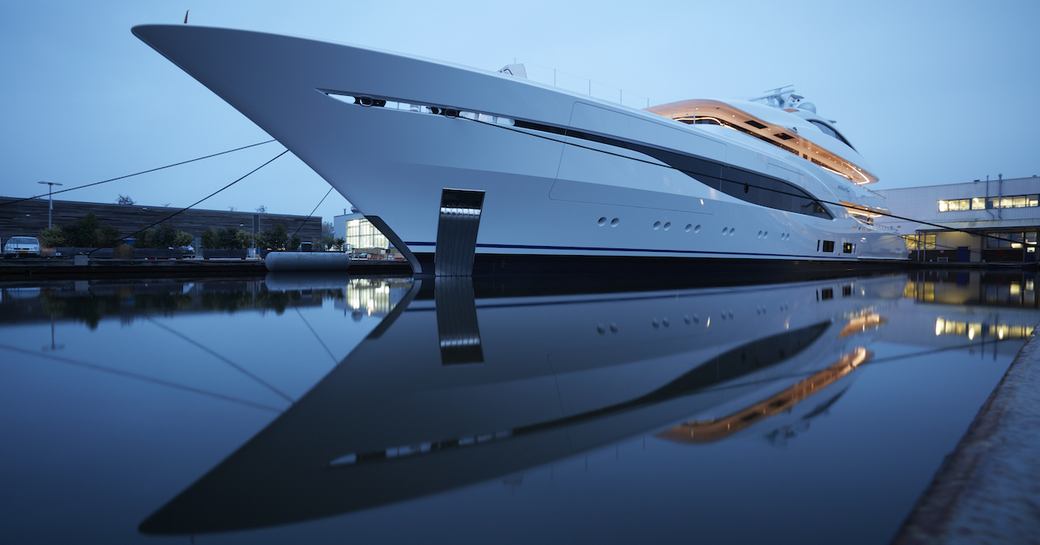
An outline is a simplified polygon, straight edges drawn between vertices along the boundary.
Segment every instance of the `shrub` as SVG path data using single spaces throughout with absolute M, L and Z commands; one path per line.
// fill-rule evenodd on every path
M 119 232 L 114 228 L 98 221 L 95 214 L 90 213 L 73 223 L 66 225 L 61 228 L 66 244 L 76 247 L 112 247 L 120 240 Z
M 65 245 L 66 240 L 64 230 L 59 226 L 54 226 L 49 228 L 42 230 L 40 234 L 40 238 L 41 244 L 45 247 L 52 248 Z

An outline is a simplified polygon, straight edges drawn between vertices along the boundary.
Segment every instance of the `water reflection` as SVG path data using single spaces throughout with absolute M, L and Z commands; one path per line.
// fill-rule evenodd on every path
M 278 526 L 396 504 L 421 497 L 428 503 L 469 485 L 508 479 L 637 438 L 696 453 L 727 443 L 750 457 L 759 447 L 790 448 L 824 417 L 851 424 L 824 429 L 810 445 L 818 458 L 869 427 L 861 422 L 864 399 L 889 400 L 892 383 L 877 380 L 902 365 L 904 377 L 971 384 L 974 399 L 960 412 L 942 405 L 945 417 L 959 419 L 933 448 L 921 448 L 922 466 L 934 468 L 965 427 L 1004 368 L 960 365 L 981 358 L 1006 366 L 1038 322 L 1038 304 L 1032 276 L 916 273 L 775 285 L 541 295 L 454 279 L 433 281 L 273 275 L 261 280 L 74 282 L 0 286 L 0 352 L 22 362 L 56 362 L 127 380 L 124 389 L 144 384 L 259 410 L 271 415 L 202 471 L 187 475 L 151 505 L 132 508 L 144 534 L 202 534 Z M 886 500 L 902 510 L 880 522 L 882 507 L 861 509 L 865 524 L 891 533 L 932 473 L 924 471 Z M 167 367 L 159 354 L 144 362 L 124 354 L 153 354 L 160 348 L 191 351 L 208 366 L 186 371 L 183 357 Z M 842 410 L 859 376 L 879 369 L 852 408 Z M 700 471 L 703 467 L 663 456 L 659 471 Z M 871 462 L 851 457 L 832 461 L 836 472 Z M 820 471 L 795 459 L 783 471 Z M 42 348 L 38 339 L 57 324 L 57 338 Z M 63 341 L 62 323 L 90 330 L 88 338 L 76 329 Z M 882 404 L 873 406 L 878 418 L 896 418 Z M 209 319 L 216 316 L 226 328 L 219 335 Z M 783 490 L 767 488 L 755 491 L 765 497 Z

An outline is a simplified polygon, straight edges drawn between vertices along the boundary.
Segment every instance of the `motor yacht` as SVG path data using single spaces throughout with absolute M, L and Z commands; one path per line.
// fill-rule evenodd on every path
M 908 258 L 901 236 L 873 225 L 873 217 L 884 212 L 883 200 L 865 186 L 878 180 L 849 140 L 792 89 L 782 87 L 752 101 L 690 100 L 637 109 L 528 80 L 521 64 L 498 71 L 475 69 L 403 54 L 265 33 L 188 25 L 135 26 L 134 34 L 252 120 L 313 169 L 373 222 L 422 274 L 445 276 L 508 272 L 635 271 L 700 271 L 757 264 L 833 267 L 898 262 Z

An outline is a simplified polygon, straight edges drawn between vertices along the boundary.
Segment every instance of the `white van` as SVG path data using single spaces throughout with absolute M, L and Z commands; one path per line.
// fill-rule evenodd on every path
M 4 256 L 14 256 L 29 255 L 40 256 L 40 244 L 38 239 L 34 237 L 22 236 L 14 236 L 9 238 L 3 246 L 3 252 Z

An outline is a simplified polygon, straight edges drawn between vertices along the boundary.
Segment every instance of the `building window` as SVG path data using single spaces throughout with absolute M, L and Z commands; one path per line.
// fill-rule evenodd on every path
M 905 237 L 907 250 L 920 250 L 918 249 L 932 250 L 936 249 L 937 234 L 920 234 L 918 235 L 909 235 Z
M 971 209 L 971 199 L 952 199 L 948 200 L 938 200 L 938 207 L 940 212 L 955 211 L 965 211 Z
M 830 253 L 834 252 L 835 241 L 824 240 L 822 244 L 822 251 L 826 253 Z
M 359 219 L 357 220 L 350 220 L 346 222 L 346 242 L 351 249 L 385 249 L 389 247 L 388 240 L 367 219 Z
M 1015 208 L 1040 207 L 1040 195 L 1012 195 L 999 197 L 976 197 L 961 199 L 945 199 L 937 201 L 939 212 Z
M 1035 233 L 1009 232 L 988 232 L 986 237 L 985 246 L 988 249 L 1023 249 L 1023 241 L 1035 240 Z

